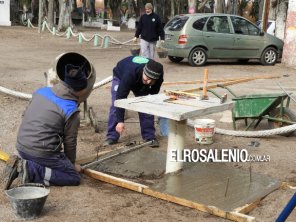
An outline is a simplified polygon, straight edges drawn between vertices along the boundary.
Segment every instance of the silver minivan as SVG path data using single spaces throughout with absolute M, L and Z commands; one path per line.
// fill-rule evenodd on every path
M 283 45 L 283 41 L 276 37 L 262 31 L 255 25 L 246 19 L 240 16 L 225 14 L 216 14 L 210 13 L 204 14 L 189 14 L 176 16 L 167 23 L 165 27 L 165 42 L 163 46 L 168 52 L 168 57 L 171 61 L 176 63 L 180 62 L 185 58 L 187 58 L 190 65 L 195 66 L 200 66 L 205 65 L 208 59 L 237 59 L 242 62 L 246 62 L 250 59 L 259 59 L 263 65 L 274 65 L 282 55 Z

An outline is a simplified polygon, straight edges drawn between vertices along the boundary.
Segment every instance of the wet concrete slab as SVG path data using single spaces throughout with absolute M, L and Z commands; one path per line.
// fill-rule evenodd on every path
M 189 200 L 193 202 L 200 203 L 205 205 L 214 206 L 226 211 L 231 211 L 237 208 L 253 202 L 265 196 L 280 186 L 280 182 L 268 176 L 254 173 L 252 173 L 250 177 L 250 172 L 219 163 L 194 163 L 189 165 L 187 164 L 184 170 L 176 174 L 170 175 L 166 175 L 156 183 L 149 187 L 153 190 L 172 195 Z
M 126 178 L 141 178 L 154 179 L 159 178 L 163 176 L 165 171 L 166 158 L 166 154 L 158 149 L 154 149 L 149 147 L 145 147 L 140 149 L 126 154 L 122 154 L 114 158 L 104 161 L 92 168 L 95 170 L 116 175 L 122 176 Z
M 134 179 L 136 178 L 149 180 L 149 188 L 155 191 L 181 198 L 198 203 L 211 206 L 215 206 L 226 211 L 232 211 L 237 208 L 253 202 L 265 196 L 280 186 L 280 182 L 270 177 L 252 172 L 236 168 L 224 163 L 186 163 L 182 171 L 172 174 L 164 174 L 165 170 L 166 154 L 158 149 L 147 148 L 143 148 L 126 154 L 122 154 L 116 157 L 96 165 L 93 169 L 99 171 L 115 175 L 121 177 Z

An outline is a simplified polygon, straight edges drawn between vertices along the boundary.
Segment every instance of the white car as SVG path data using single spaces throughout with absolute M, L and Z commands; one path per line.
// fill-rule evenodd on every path
M 276 24 L 274 20 L 269 20 L 267 26 L 267 31 L 266 31 L 268 34 L 275 35 L 275 30 Z M 260 20 L 259 19 L 256 23 L 257 26 L 261 29 L 262 29 L 262 21 Z

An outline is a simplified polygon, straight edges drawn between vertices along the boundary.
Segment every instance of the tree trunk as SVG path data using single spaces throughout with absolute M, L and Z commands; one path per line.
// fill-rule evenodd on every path
M 108 0 L 104 0 L 104 24 L 107 24 L 107 12 L 108 4 Z
M 194 14 L 196 11 L 196 0 L 188 0 L 188 11 L 190 14 Z
M 59 0 L 59 18 L 58 29 L 59 31 L 64 30 L 65 30 L 69 27 L 72 27 L 72 16 L 71 18 L 72 5 L 71 5 L 69 0 L 66 1 L 66 2 L 63 0 Z
M 109 3 L 110 9 L 111 7 L 112 15 L 112 19 L 116 21 L 114 23 L 116 24 L 117 22 L 119 26 L 120 24 L 120 10 L 121 0 L 110 0 Z
M 175 6 L 174 2 L 175 4 L 174 0 L 172 0 L 171 3 L 171 9 L 170 18 L 173 18 L 175 14 Z
M 287 16 L 288 4 L 284 1 L 280 1 L 278 5 L 277 4 L 277 8 L 276 25 L 275 36 L 283 40 L 284 40 L 285 28 L 285 23 Z
M 54 25 L 54 0 L 48 0 L 48 20 L 49 26 L 51 29 Z
M 224 13 L 225 5 L 225 1 L 219 0 L 215 0 L 214 13 Z

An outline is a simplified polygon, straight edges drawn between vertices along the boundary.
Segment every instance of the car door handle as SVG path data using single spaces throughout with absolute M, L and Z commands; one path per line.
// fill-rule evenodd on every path
M 205 36 L 209 38 L 209 37 L 213 37 L 212 36 L 208 35 Z

